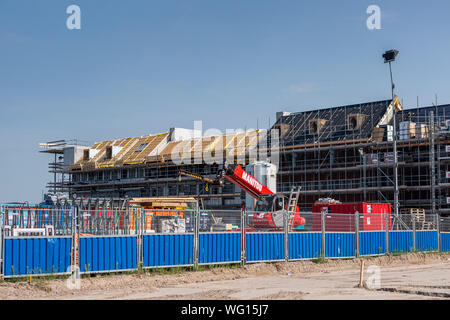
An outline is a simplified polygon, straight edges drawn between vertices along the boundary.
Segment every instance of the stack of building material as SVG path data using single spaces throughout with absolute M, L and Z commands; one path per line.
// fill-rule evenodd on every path
M 410 139 L 415 138 L 416 134 L 416 123 L 409 121 L 402 121 L 404 122 L 400 122 L 399 129 L 399 139 L 402 140 L 406 140 Z
M 315 203 L 316 205 L 323 204 L 339 204 L 342 203 L 338 200 L 337 200 L 330 198 L 319 198 Z
M 415 137 L 419 139 L 425 139 L 429 137 L 429 129 L 428 125 L 424 124 L 417 124 L 415 130 L 416 130 Z
M 421 208 L 401 208 L 400 210 L 400 214 L 406 215 L 410 215 L 410 223 L 409 227 L 412 228 L 413 222 L 415 219 L 415 226 L 416 230 L 433 230 L 435 227 L 435 223 L 430 221 L 427 221 L 425 211 L 425 209 Z
M 163 233 L 185 233 L 186 231 L 186 226 L 185 219 L 182 219 L 174 217 L 163 217 L 167 219 L 161 219 L 160 224 L 160 232 Z
M 212 227 L 212 231 L 214 232 L 229 231 L 233 231 L 233 229 L 235 229 L 232 224 L 219 223 L 217 224 L 213 224 Z

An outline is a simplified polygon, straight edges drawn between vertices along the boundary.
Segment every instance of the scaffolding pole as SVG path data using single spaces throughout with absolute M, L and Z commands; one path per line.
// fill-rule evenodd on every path
M 429 152 L 430 156 L 430 160 L 431 188 L 431 213 L 434 215 L 436 212 L 435 185 L 436 183 L 435 170 L 435 144 L 434 133 L 435 129 L 434 120 L 434 112 L 430 110 L 430 138 L 431 140 Z

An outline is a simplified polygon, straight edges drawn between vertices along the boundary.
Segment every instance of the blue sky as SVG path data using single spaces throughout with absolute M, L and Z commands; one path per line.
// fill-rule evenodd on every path
M 362 0 L 330 1 L 243 1 L 178 1 L 48 0 L 42 1 L 0 0 L 0 133 L 2 144 L 0 162 L 0 201 L 22 201 L 39 202 L 46 183 L 50 178 L 47 169 L 48 156 L 38 153 L 38 143 L 56 139 L 76 139 L 95 141 L 163 132 L 174 126 L 192 128 L 194 120 L 203 120 L 203 128 L 247 128 L 266 127 L 274 120 L 276 111 L 298 111 L 385 99 L 390 97 L 389 73 L 380 56 L 386 50 L 395 48 L 401 51 L 393 69 L 398 94 L 406 107 L 415 107 L 417 95 L 421 105 L 431 105 L 437 93 L 439 103 L 450 103 L 449 77 L 450 73 L 450 1 Z M 71 3 L 81 7 L 81 30 L 68 30 L 66 26 L 66 9 Z M 373 4 L 381 6 L 381 30 L 366 29 L 367 7 Z

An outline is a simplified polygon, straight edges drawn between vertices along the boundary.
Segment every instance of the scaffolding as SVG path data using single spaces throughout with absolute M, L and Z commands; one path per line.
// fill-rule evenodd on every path
M 52 155 L 52 160 L 48 164 L 48 172 L 53 176 L 53 180 L 47 183 L 46 187 L 51 195 L 56 196 L 59 194 L 67 193 L 69 191 L 69 187 L 68 183 L 71 177 L 67 170 L 70 164 L 65 157 L 67 148 L 77 147 L 80 146 L 85 147 L 90 143 L 74 139 L 72 140 L 63 140 L 51 141 L 43 143 L 40 143 L 40 153 L 43 153 Z
M 318 111 L 297 115 L 297 123 L 293 124 L 291 120 L 289 133 L 282 136 L 281 158 L 278 176 L 278 190 L 287 193 L 293 186 L 300 187 L 302 191 L 300 201 L 303 207 L 309 209 L 320 198 L 334 198 L 343 202 L 389 202 L 394 204 L 394 162 L 392 129 L 389 125 L 376 127 L 374 122 L 369 124 L 374 129 L 367 132 L 367 127 L 349 130 L 349 125 L 345 118 L 337 120 L 343 124 L 326 126 L 313 135 L 311 131 L 311 121 L 318 119 L 331 119 L 336 117 L 337 110 L 329 109 L 324 112 Z M 450 185 L 447 181 L 448 159 L 446 147 L 450 142 L 450 131 L 446 122 L 449 116 L 450 106 L 441 106 L 397 111 L 397 143 L 399 204 L 400 208 L 424 208 L 429 213 L 438 211 L 443 214 L 450 213 L 447 197 Z M 288 123 L 289 119 L 279 119 L 280 128 L 284 120 Z M 376 111 L 369 114 L 374 116 Z
M 205 191 L 205 184 L 193 178 L 179 175 L 179 169 L 184 170 L 204 176 L 214 178 L 223 164 L 224 160 L 245 165 L 253 161 L 253 149 L 258 146 L 258 141 L 265 139 L 267 135 L 266 130 L 249 130 L 247 131 L 237 131 L 229 134 L 176 140 L 168 133 L 142 137 L 100 142 L 92 146 L 89 150 L 95 150 L 92 157 L 87 156 L 75 163 L 66 173 L 71 174 L 71 181 L 66 184 L 72 195 L 88 198 L 109 198 L 175 196 L 195 196 L 209 208 L 226 208 L 240 209 L 242 202 L 242 192 L 231 183 L 225 183 L 224 187 L 212 186 Z M 108 156 L 108 150 L 114 147 L 118 148 L 116 154 L 110 151 Z

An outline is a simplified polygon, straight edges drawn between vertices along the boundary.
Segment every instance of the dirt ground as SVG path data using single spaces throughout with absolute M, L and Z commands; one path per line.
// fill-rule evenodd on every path
M 23 280 L 8 280 L 0 281 L 0 299 L 159 299 L 192 299 L 196 300 L 221 299 L 346 299 L 450 299 L 450 254 L 434 254 L 413 253 L 405 255 L 364 258 L 365 264 L 366 280 L 368 275 L 368 267 L 373 265 L 380 267 L 380 286 L 372 289 L 358 287 L 360 276 L 360 267 L 362 259 L 340 260 L 330 260 L 321 263 L 308 261 L 256 264 L 249 264 L 243 267 L 217 267 L 209 270 L 174 273 L 165 273 L 157 272 L 134 274 L 82 276 L 80 290 L 72 290 L 67 287 L 66 279 L 45 280 L 40 278 L 33 278 L 31 283 Z

